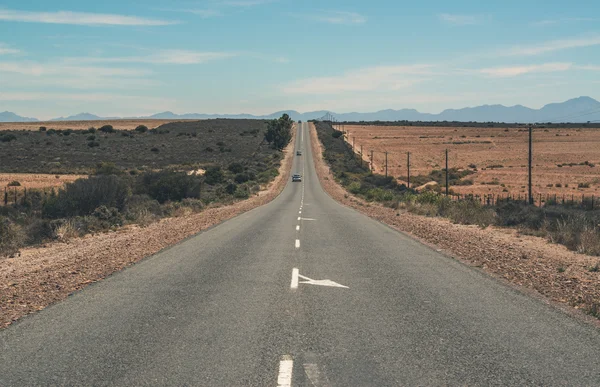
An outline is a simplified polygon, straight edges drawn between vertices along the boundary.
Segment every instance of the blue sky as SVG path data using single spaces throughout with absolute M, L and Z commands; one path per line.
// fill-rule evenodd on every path
M 264 114 L 291 108 L 302 112 L 321 109 L 341 112 L 409 108 L 435 113 L 445 109 L 485 104 L 524 105 L 534 108 L 586 94 L 600 100 L 600 3 L 596 1 L 514 1 L 490 2 L 474 1 L 320 0 L 210 0 L 200 1 L 110 0 L 90 2 L 59 0 L 4 1 L 0 1 L 0 109 L 43 119 L 85 112 L 106 116 L 146 115 L 168 110 L 178 113 L 245 113 Z

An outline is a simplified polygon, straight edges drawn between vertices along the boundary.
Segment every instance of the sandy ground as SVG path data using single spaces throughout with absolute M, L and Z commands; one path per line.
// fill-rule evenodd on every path
M 515 230 L 489 227 L 485 230 L 474 226 L 457 225 L 440 218 L 429 218 L 395 210 L 376 204 L 368 203 L 352 195 L 335 182 L 329 168 L 323 161 L 321 143 L 317 140 L 316 131 L 311 123 L 311 142 L 314 150 L 313 155 L 318 175 L 325 190 L 336 200 L 415 238 L 436 249 L 469 265 L 478 267 L 495 277 L 514 285 L 527 292 L 539 295 L 572 311 L 570 307 L 586 310 L 595 305 L 600 310 L 600 272 L 593 272 L 588 269 L 600 263 L 600 258 L 577 254 L 568 250 L 564 246 L 552 244 L 542 238 L 518 235 Z M 575 313 L 580 317 L 590 320 L 582 313 Z
M 115 232 L 88 236 L 71 240 L 66 243 L 53 243 L 40 247 L 22 250 L 21 255 L 14 258 L 0 258 L 0 328 L 5 327 L 25 315 L 40 310 L 53 303 L 66 298 L 69 294 L 139 261 L 207 228 L 267 203 L 280 194 L 289 178 L 293 156 L 294 135 L 292 141 L 285 151 L 285 157 L 280 168 L 280 173 L 265 191 L 249 199 L 227 206 L 209 208 L 200 213 L 184 217 L 163 219 L 144 228 L 130 226 Z
M 141 125 L 146 125 L 149 129 L 153 129 L 167 123 L 185 121 L 198 121 L 196 120 L 171 120 L 149 119 L 136 119 L 128 120 L 125 119 L 121 120 L 91 121 L 59 121 L 37 122 L 9 123 L 0 123 L 0 131 L 5 130 L 33 130 L 37 131 L 42 125 L 48 129 L 59 129 L 63 130 L 70 129 L 76 130 L 87 129 L 91 127 L 98 128 L 105 125 L 111 125 L 118 130 L 132 130 Z
M 0 188 L 6 187 L 10 182 L 17 181 L 22 185 L 16 189 L 23 189 L 23 187 L 30 189 L 58 188 L 63 186 L 66 183 L 74 181 L 78 179 L 88 177 L 84 175 L 61 175 L 39 174 L 27 174 L 5 173 L 0 173 Z
M 511 128 L 486 128 L 362 126 L 345 126 L 350 144 L 354 142 L 357 153 L 363 145 L 364 160 L 370 160 L 370 150 L 374 150 L 374 167 L 377 172 L 383 173 L 385 164 L 385 156 L 383 152 L 388 151 L 388 173 L 396 177 L 405 177 L 407 173 L 407 152 L 411 152 L 411 175 L 425 175 L 435 169 L 443 169 L 445 162 L 444 150 L 449 149 L 449 167 L 476 170 L 475 174 L 468 177 L 474 181 L 475 185 L 451 187 L 456 193 L 491 194 L 526 194 L 528 133 L 525 129 Z M 582 128 L 577 129 L 536 129 L 534 133 L 534 167 L 533 181 L 535 194 L 565 196 L 568 200 L 573 195 L 580 198 L 582 194 L 600 196 L 600 130 Z M 596 166 L 580 165 L 569 166 L 563 164 L 582 163 L 587 161 Z M 590 188 L 578 188 L 578 183 L 591 183 Z

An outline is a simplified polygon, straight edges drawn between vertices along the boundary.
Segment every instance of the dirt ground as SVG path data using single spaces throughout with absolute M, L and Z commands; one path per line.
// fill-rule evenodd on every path
M 346 126 L 349 144 L 354 143 L 357 154 L 362 144 L 364 160 L 370 160 L 370 151 L 374 149 L 374 167 L 377 172 L 383 173 L 385 169 L 385 151 L 388 151 L 388 173 L 397 177 L 405 177 L 407 173 L 407 152 L 411 153 L 411 176 L 427 174 L 433 170 L 445 168 L 445 149 L 449 149 L 449 168 L 471 169 L 476 173 L 466 178 L 473 180 L 474 185 L 451 187 L 455 192 L 466 194 L 526 194 L 527 174 L 528 134 L 526 129 L 512 128 L 479 128 L 384 126 Z M 535 128 L 534 133 L 533 185 L 535 194 L 564 196 L 568 199 L 600 194 L 600 130 L 587 128 L 571 129 L 551 129 Z M 581 182 L 590 184 L 589 188 L 578 187 Z
M 136 226 L 129 226 L 115 232 L 87 236 L 70 240 L 65 243 L 57 242 L 38 247 L 23 249 L 20 255 L 13 258 L 0 258 L 0 329 L 9 325 L 18 319 L 68 297 L 72 293 L 79 290 L 116 272 L 214 225 L 269 202 L 279 195 L 289 178 L 293 159 L 294 136 L 285 151 L 285 156 L 279 169 L 280 173 L 268 187 L 258 195 L 232 205 L 217 207 L 210 207 L 199 213 L 181 217 L 163 219 L 144 228 Z
M 314 150 L 313 156 L 318 176 L 323 187 L 334 199 L 398 230 L 412 236 L 440 252 L 457 259 L 468 265 L 480 268 L 494 277 L 506 283 L 517 286 L 520 290 L 547 301 L 549 300 L 566 311 L 600 327 L 600 322 L 586 314 L 593 313 L 600 319 L 600 272 L 589 269 L 600 263 L 600 258 L 575 253 L 568 250 L 565 246 L 552 244 L 542 238 L 518 234 L 517 230 L 492 227 L 484 229 L 478 227 L 454 224 L 445 219 L 425 217 L 367 202 L 352 195 L 335 182 L 330 170 L 322 158 L 321 143 L 318 141 L 315 128 L 311 125 L 311 143 Z M 579 313 L 575 311 L 580 310 L 585 313 Z
M 61 175 L 39 174 L 28 174 L 6 173 L 0 173 L 0 189 L 7 187 L 8 184 L 15 181 L 19 182 L 22 186 L 16 187 L 19 191 L 25 187 L 28 189 L 34 189 L 57 188 L 62 187 L 65 183 L 72 182 L 80 178 L 88 177 L 85 175 Z
M 111 125 L 118 130 L 132 130 L 140 125 L 144 125 L 151 129 L 156 128 L 164 124 L 173 122 L 194 121 L 198 120 L 171 120 L 149 119 L 133 119 L 131 120 L 123 119 L 121 120 L 91 121 L 58 121 L 36 122 L 29 122 L 7 123 L 0 122 L 0 131 L 7 130 L 30 130 L 37 131 L 42 125 L 48 129 L 64 130 L 69 129 L 78 130 L 87 129 L 91 127 L 98 128 L 105 125 Z

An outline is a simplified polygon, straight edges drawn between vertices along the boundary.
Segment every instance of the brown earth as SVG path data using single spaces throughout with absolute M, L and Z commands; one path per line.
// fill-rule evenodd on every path
M 211 207 L 199 213 L 182 217 L 163 219 L 144 228 L 130 226 L 114 232 L 88 236 L 71 240 L 66 243 L 52 243 L 42 247 L 23 249 L 19 257 L 0 259 L 0 328 L 5 327 L 23 316 L 44 308 L 53 303 L 66 298 L 70 294 L 104 278 L 109 275 L 139 261 L 210 227 L 269 202 L 279 195 L 289 178 L 293 159 L 294 136 L 290 144 L 285 151 L 285 156 L 279 169 L 280 173 L 264 191 L 249 199 L 227 206 Z
M 500 280 L 516 286 L 525 292 L 539 296 L 573 312 L 568 306 L 590 313 L 595 313 L 600 319 L 600 273 L 589 270 L 600 263 L 600 258 L 573 253 L 563 246 L 549 243 L 545 239 L 531 236 L 519 235 L 516 230 L 491 227 L 484 229 L 474 226 L 458 225 L 442 218 L 429 218 L 367 202 L 350 194 L 334 180 L 329 168 L 322 158 L 322 147 L 317 138 L 316 130 L 311 123 L 311 141 L 314 161 L 321 184 L 328 194 L 341 203 L 413 237 L 438 250 L 471 266 L 478 267 Z M 574 314 L 600 326 L 599 322 L 586 317 L 582 312 Z
M 57 121 L 35 122 L 0 123 L 0 131 L 7 130 L 33 130 L 37 131 L 40 127 L 44 126 L 48 129 L 64 130 L 69 129 L 78 130 L 87 129 L 91 127 L 98 128 L 105 125 L 111 125 L 118 130 L 132 130 L 140 125 L 144 125 L 151 129 L 156 128 L 164 124 L 173 122 L 196 121 L 199 120 L 171 120 L 149 119 L 133 119 L 129 120 L 125 119 L 119 120 L 85 121 Z
M 80 178 L 88 177 L 85 175 L 61 175 L 39 174 L 28 174 L 6 173 L 0 173 L 0 188 L 6 187 L 10 182 L 17 181 L 22 185 L 16 189 L 22 189 L 23 187 L 27 187 L 27 189 L 34 189 L 57 188 L 62 187 L 65 183 L 72 182 Z
M 370 160 L 370 150 L 374 150 L 374 165 L 376 172 L 383 173 L 385 164 L 385 156 L 383 152 L 388 151 L 388 172 L 393 176 L 405 178 L 407 174 L 407 152 L 411 152 L 411 176 L 429 174 L 432 170 L 445 168 L 445 149 L 449 149 L 449 168 L 471 169 L 477 172 L 466 178 L 474 181 L 474 185 L 451 187 L 455 192 L 466 194 L 504 194 L 525 195 L 527 180 L 528 133 L 525 129 L 513 128 L 420 127 L 404 126 L 362 126 L 354 125 L 345 127 L 350 145 L 354 141 L 356 152 L 363 146 L 364 160 Z M 556 195 L 570 200 L 572 196 L 581 199 L 581 195 L 600 195 L 600 130 L 587 128 L 549 129 L 536 128 L 534 132 L 534 164 L 533 174 L 534 194 Z M 578 188 L 578 183 L 589 183 L 591 188 Z M 593 165 L 563 165 L 586 163 Z

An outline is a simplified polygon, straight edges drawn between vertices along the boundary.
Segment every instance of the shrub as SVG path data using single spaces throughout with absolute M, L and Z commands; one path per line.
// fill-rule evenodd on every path
M 97 131 L 96 128 L 92 127 L 91 126 L 88 130 L 88 132 L 93 134 L 94 133 Z
M 40 132 L 44 132 L 48 129 L 44 126 L 40 126 L 39 129 Z
M 16 141 L 17 139 L 17 137 L 13 134 L 6 134 L 2 136 L 0 136 L 0 142 L 7 142 Z
M 94 171 L 95 176 L 96 175 L 123 175 L 124 173 L 122 170 L 113 163 L 109 162 L 103 162 L 98 164 L 97 165 Z
M 0 256 L 12 256 L 18 252 L 20 247 L 22 247 L 25 238 L 23 231 L 20 226 L 16 224 L 6 217 L 0 216 Z
M 249 181 L 250 179 L 249 175 L 245 173 L 240 173 L 236 175 L 234 179 L 236 183 L 241 184 Z
M 588 182 L 584 183 L 578 183 L 578 188 L 590 188 L 590 183 L 586 183 Z
M 100 146 L 100 143 L 96 141 L 89 141 L 87 144 L 87 146 L 91 148 L 98 147 Z
M 95 135 L 91 135 L 87 137 L 87 141 L 92 141 L 96 140 L 96 136 Z
M 156 153 L 160 151 L 159 148 L 155 147 L 153 147 L 150 149 L 151 151 Z
M 208 152 L 212 152 L 215 150 L 213 149 L 214 148 L 208 147 L 204 149 Z
M 236 191 L 237 189 L 237 185 L 233 183 L 229 183 L 226 187 L 225 190 L 229 195 L 233 195 Z
M 102 205 L 95 209 L 92 215 L 102 223 L 103 228 L 109 228 L 121 226 L 123 225 L 124 221 L 123 215 L 121 214 L 117 208 L 109 207 Z
M 465 201 L 452 202 L 447 211 L 447 215 L 454 223 L 463 224 L 474 224 L 484 228 L 495 223 L 495 219 L 496 215 L 493 209 L 482 206 L 478 201 L 464 200 Z
M 115 130 L 112 125 L 105 125 L 101 127 L 100 126 L 99 130 L 104 133 L 114 133 L 115 131 Z
M 80 179 L 68 184 L 56 194 L 50 196 L 43 207 L 42 213 L 44 217 L 55 218 L 59 218 L 88 215 L 93 213 L 95 209 L 103 205 L 109 207 L 114 207 L 120 210 L 124 209 L 127 200 L 130 195 L 130 189 L 127 183 L 119 177 L 113 175 L 107 176 L 101 175 L 99 176 L 92 176 L 86 179 Z
M 20 182 L 18 181 L 12 181 L 6 186 L 11 187 L 16 187 L 21 186 Z
M 140 125 L 135 128 L 135 131 L 140 133 L 144 133 L 148 131 L 148 127 L 144 125 Z
M 349 192 L 356 195 L 360 193 L 361 191 L 361 184 L 358 182 L 352 182 L 347 188 Z
M 201 181 L 198 176 L 188 175 L 184 172 L 164 171 L 159 172 L 147 172 L 139 176 L 136 186 L 136 194 L 145 194 L 161 203 L 169 201 L 180 201 L 185 198 L 200 198 Z
M 214 185 L 218 184 L 222 182 L 224 178 L 224 174 L 220 167 L 218 166 L 214 166 L 207 169 L 205 175 L 205 182 L 210 185 Z
M 233 162 L 235 163 L 231 163 L 228 167 L 228 170 L 233 173 L 238 174 L 243 172 L 244 170 L 244 168 L 242 164 L 237 162 Z
M 334 130 L 332 133 L 332 137 L 334 138 L 338 138 L 342 136 L 343 134 L 343 132 L 342 131 Z

